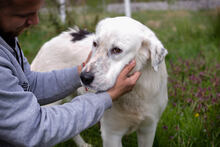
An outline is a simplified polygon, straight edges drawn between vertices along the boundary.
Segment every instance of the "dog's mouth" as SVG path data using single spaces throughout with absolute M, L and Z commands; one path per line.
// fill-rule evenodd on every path
M 85 91 L 89 91 L 92 92 L 90 91 L 95 92 L 102 92 L 107 91 L 107 89 L 103 89 L 99 87 L 96 87 L 91 85 L 87 85 L 83 84 L 83 83 L 81 80 L 82 85 L 85 89 Z

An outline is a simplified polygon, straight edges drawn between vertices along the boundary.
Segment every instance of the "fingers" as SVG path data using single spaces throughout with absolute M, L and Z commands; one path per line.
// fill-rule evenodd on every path
M 84 62 L 80 65 L 78 67 L 78 73 L 80 74 L 82 70 L 83 67 L 87 64 L 91 57 L 92 53 L 92 51 L 90 51 L 90 52 L 85 62 Z
M 129 79 L 131 83 L 131 84 L 135 85 L 137 80 L 140 78 L 141 74 L 141 72 L 135 72 L 131 77 L 130 75 Z
M 125 66 L 121 73 L 122 75 L 126 75 L 135 67 L 136 63 L 135 59 L 134 61 L 133 59 L 129 64 Z
M 128 92 L 132 90 L 136 83 L 139 78 L 140 78 L 141 74 L 140 72 L 136 72 L 130 76 L 129 77 L 127 76 L 132 70 L 135 66 L 136 64 L 135 60 L 132 60 L 132 61 L 129 65 L 125 66 L 121 73 L 120 73 L 118 78 L 117 79 L 117 80 L 113 88 L 112 88 L 107 91 L 110 95 L 112 99 L 112 100 L 116 100 L 119 97 Z
M 85 62 L 85 64 L 87 64 L 91 57 L 92 53 L 92 52 L 91 50 Z

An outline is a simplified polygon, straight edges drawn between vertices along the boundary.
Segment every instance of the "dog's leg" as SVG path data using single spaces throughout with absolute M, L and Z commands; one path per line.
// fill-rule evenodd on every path
M 102 135 L 103 147 L 122 147 L 122 145 L 121 140 L 123 135 L 121 134 L 116 134 L 116 132 L 108 131 L 106 131 L 102 130 Z
M 127 132 L 129 127 L 128 126 L 127 121 L 126 121 L 120 117 L 111 109 L 111 110 L 105 112 L 105 113 L 100 122 L 101 122 L 101 132 L 103 144 L 103 147 L 122 147 L 121 138 L 122 140 L 123 135 Z
M 138 147 L 152 147 L 155 135 L 157 124 L 158 123 L 154 123 L 150 125 L 149 124 L 147 125 L 142 126 L 137 130 L 138 142 Z
M 73 139 L 77 145 L 79 147 L 92 147 L 92 145 L 86 143 L 80 135 L 76 135 L 78 136 L 73 137 Z

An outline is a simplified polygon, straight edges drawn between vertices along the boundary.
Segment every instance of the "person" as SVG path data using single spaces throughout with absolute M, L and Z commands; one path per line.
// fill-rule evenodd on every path
M 138 72 L 128 77 L 127 75 L 135 65 L 135 60 L 126 66 L 119 75 L 114 87 L 105 92 L 97 93 L 91 93 L 79 96 L 78 96 L 71 101 L 62 105 L 42 107 L 42 105 L 50 103 L 63 98 L 68 95 L 81 86 L 80 81 L 79 74 L 81 70 L 80 66 L 65 69 L 42 73 L 38 72 L 34 72 L 30 70 L 30 66 L 19 45 L 17 37 L 28 27 L 38 24 L 38 12 L 45 0 L 0 0 L 0 146 L 41 146 L 52 146 L 58 143 L 66 140 L 78 134 L 82 131 L 98 122 L 102 116 L 105 110 L 109 109 L 112 105 L 112 101 L 116 100 L 122 95 L 130 91 L 134 86 L 141 74 Z

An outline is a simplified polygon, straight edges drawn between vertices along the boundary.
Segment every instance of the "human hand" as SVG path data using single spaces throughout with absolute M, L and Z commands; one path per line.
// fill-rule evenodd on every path
M 123 69 L 119 75 L 115 84 L 113 88 L 112 88 L 107 91 L 110 96 L 111 96 L 112 100 L 116 100 L 117 99 L 124 94 L 131 91 L 135 85 L 137 80 L 138 80 L 141 74 L 140 72 L 136 72 L 132 75 L 128 77 L 128 73 L 134 68 L 136 64 L 135 60 L 131 60 L 133 61 L 128 65 L 126 65 L 124 69 Z
M 78 65 L 78 70 L 79 76 L 82 70 L 82 67 L 86 65 L 90 59 L 92 54 L 92 51 L 90 51 L 90 52 L 85 62 L 84 62 L 80 65 Z

